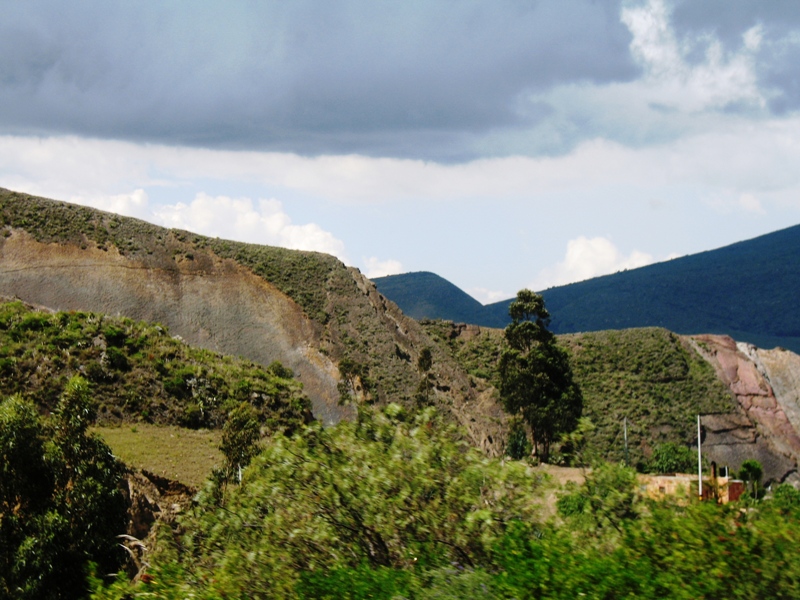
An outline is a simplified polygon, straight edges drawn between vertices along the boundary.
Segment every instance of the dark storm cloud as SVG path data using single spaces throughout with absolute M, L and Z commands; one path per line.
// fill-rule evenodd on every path
M 800 3 L 796 0 L 768 0 L 764 1 L 744 0 L 683 0 L 677 4 L 673 17 L 673 22 L 679 35 L 688 33 L 695 35 L 711 34 L 720 40 L 728 50 L 734 50 L 742 46 L 742 37 L 751 27 L 760 26 L 763 32 L 762 46 L 758 54 L 757 70 L 761 85 L 768 91 L 770 108 L 777 113 L 800 108 L 800 38 L 797 33 L 800 28 Z
M 350 152 L 457 160 L 470 157 L 470 144 L 486 133 L 529 126 L 548 113 L 547 106 L 528 104 L 527 96 L 564 82 L 589 81 L 599 83 L 631 79 L 638 74 L 627 50 L 631 35 L 620 22 L 617 2 L 586 0 L 515 0 L 472 2 L 458 0 L 389 2 L 324 0 L 315 2 L 125 3 L 2 2 L 0 26 L 0 131 L 8 133 L 66 133 L 218 147 L 291 151 L 310 154 Z

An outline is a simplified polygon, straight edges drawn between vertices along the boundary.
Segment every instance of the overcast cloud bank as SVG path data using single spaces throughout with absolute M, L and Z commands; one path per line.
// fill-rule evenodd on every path
M 792 0 L 593 1 L 376 3 L 362 0 L 203 4 L 121 4 L 0 1 L 0 186 L 93 206 L 215 236 L 329 252 L 375 276 L 407 270 L 435 270 L 487 303 L 508 296 L 527 282 L 539 289 L 725 244 L 796 223 L 800 213 L 800 6 Z
M 656 120 L 660 109 L 694 113 L 707 110 L 762 110 L 766 116 L 797 108 L 800 43 L 797 33 L 800 7 L 790 0 L 755 3 L 742 0 L 599 2 L 588 0 L 546 0 L 532 3 L 498 0 L 488 3 L 416 2 L 377 4 L 368 0 L 244 3 L 240 2 L 180 4 L 85 2 L 67 5 L 57 1 L 2 2 L 4 18 L 0 23 L 0 128 L 16 134 L 72 134 L 191 146 L 301 153 L 307 155 L 352 153 L 449 161 L 501 155 L 563 152 L 595 134 L 628 143 L 633 135 L 618 120 Z M 646 139 L 664 135 L 677 121 L 651 123 Z M 594 94 L 601 89 L 613 97 L 598 103 Z M 628 112 L 635 102 L 640 114 Z

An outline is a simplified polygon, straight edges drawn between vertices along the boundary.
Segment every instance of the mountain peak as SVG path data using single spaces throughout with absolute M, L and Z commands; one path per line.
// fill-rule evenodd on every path
M 387 276 L 372 280 L 382 294 L 398 304 L 406 315 L 416 319 L 442 319 L 473 323 L 480 320 L 485 308 L 481 303 L 453 284 L 435 273 L 423 271 Z

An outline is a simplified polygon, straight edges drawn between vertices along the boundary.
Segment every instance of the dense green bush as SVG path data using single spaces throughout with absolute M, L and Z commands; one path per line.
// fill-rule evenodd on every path
M 676 444 L 670 443 L 661 444 L 654 449 L 653 453 L 648 465 L 650 472 L 659 474 L 678 473 L 689 473 L 697 470 L 697 452 L 692 450 L 685 446 Z
M 179 530 L 165 530 L 144 582 L 133 585 L 121 580 L 108 589 L 96 584 L 95 599 L 128 598 L 406 598 L 410 599 L 513 598 L 796 598 L 800 592 L 800 557 L 795 548 L 800 536 L 800 494 L 790 486 L 777 489 L 774 498 L 753 503 L 746 511 L 736 504 L 724 506 L 706 502 L 650 501 L 639 496 L 635 471 L 619 465 L 600 465 L 558 499 L 560 519 L 543 522 L 538 518 L 539 490 L 532 471 L 517 461 L 495 462 L 463 449 L 452 430 L 441 429 L 428 411 L 413 420 L 396 407 L 372 416 L 363 412 L 358 422 L 326 430 L 313 426 L 293 439 L 275 438 L 246 471 L 241 486 L 228 486 L 221 494 L 210 483 L 195 509 L 181 521 Z
M 619 528 L 580 530 L 579 534 L 568 524 L 561 526 L 549 525 L 543 529 L 523 523 L 511 528 L 497 545 L 493 568 L 498 569 L 494 584 L 506 597 L 523 599 L 544 598 L 754 598 L 795 598 L 800 590 L 800 558 L 791 541 L 800 533 L 798 514 L 788 520 L 776 504 L 764 503 L 745 513 L 737 506 L 695 502 L 683 507 L 670 502 L 640 502 L 640 509 L 618 522 Z
M 621 465 L 602 463 L 586 476 L 584 483 L 580 486 L 574 485 L 566 487 L 566 493 L 560 495 L 557 501 L 557 507 L 560 515 L 573 520 L 572 526 L 576 528 L 597 531 L 610 527 L 620 532 L 625 522 L 638 517 L 636 486 L 636 473 L 631 469 Z
M 403 588 L 414 574 L 454 565 L 468 569 L 487 562 L 493 545 L 512 521 L 536 522 L 542 480 L 525 463 L 491 461 L 459 439 L 459 432 L 443 425 L 430 407 L 413 418 L 395 404 L 380 413 L 361 409 L 357 423 L 342 423 L 328 430 L 313 424 L 292 439 L 281 436 L 272 438 L 245 471 L 241 486 L 228 486 L 223 493 L 212 482 L 198 498 L 198 505 L 181 521 L 182 535 L 162 540 L 156 564 L 182 574 L 175 586 L 196 582 L 201 594 L 284 598 L 300 592 L 313 596 L 327 589 L 330 597 L 353 597 L 382 585 Z
M 124 532 L 127 523 L 126 502 L 121 489 L 124 469 L 101 440 L 85 431 L 93 418 L 93 406 L 87 382 L 78 376 L 68 381 L 54 416 L 48 419 L 40 417 L 32 403 L 17 396 L 6 399 L 0 406 L 0 598 L 83 598 L 88 588 L 86 578 L 90 560 L 103 573 L 115 572 L 125 558 L 114 537 Z

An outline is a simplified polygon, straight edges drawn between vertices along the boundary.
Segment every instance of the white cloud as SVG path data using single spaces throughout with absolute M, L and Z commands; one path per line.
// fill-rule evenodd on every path
M 581 236 L 568 242 L 565 258 L 554 266 L 543 269 L 531 285 L 531 289 L 540 291 L 552 287 L 580 281 L 626 269 L 631 269 L 651 264 L 654 260 L 651 255 L 635 250 L 627 256 L 623 255 L 609 239 L 602 237 L 588 238 Z
M 585 142 L 566 155 L 555 157 L 508 157 L 448 165 L 411 160 L 378 159 L 358 156 L 303 157 L 285 154 L 204 150 L 74 138 L 31 138 L 0 135 L 0 185 L 25 192 L 89 203 L 143 189 L 152 197 L 152 189 L 178 190 L 192 181 L 204 180 L 272 186 L 310 194 L 341 204 L 382 204 L 417 198 L 445 201 L 479 198 L 529 198 L 576 191 L 590 198 L 605 186 L 630 186 L 662 192 L 670 184 L 718 190 L 734 198 L 749 192 L 763 202 L 777 196 L 788 204 L 796 203 L 800 187 L 800 117 L 765 120 L 756 125 L 732 114 L 713 122 L 704 131 L 673 141 L 643 148 L 630 148 L 609 140 L 597 139 Z
M 149 199 L 147 193 L 142 189 L 137 189 L 130 193 L 107 196 L 92 195 L 82 196 L 71 196 L 66 200 L 72 203 L 90 206 L 105 211 L 146 220 L 152 220 L 152 213 L 149 204 Z
M 371 257 L 363 259 L 366 278 L 367 277 L 371 279 L 374 278 L 403 273 L 404 269 L 402 264 L 400 261 L 392 259 L 382 260 L 376 257 Z
M 345 261 L 344 244 L 329 232 L 325 231 L 316 224 L 294 225 L 280 202 L 273 199 L 262 199 L 255 203 L 249 198 L 214 197 L 200 193 L 190 204 L 180 203 L 155 207 L 152 212 L 156 222 L 168 227 L 184 229 L 205 235 L 267 245 L 272 245 L 301 250 L 311 250 L 331 254 Z
M 767 102 L 772 90 L 761 89 L 758 74 L 758 59 L 763 46 L 764 30 L 759 24 L 745 32 L 738 47 L 727 50 L 714 33 L 677 35 L 671 21 L 671 7 L 665 0 L 626 1 L 619 17 L 631 33 L 630 56 L 641 66 L 641 75 L 629 81 L 605 84 L 587 82 L 562 85 L 541 93 L 534 93 L 527 100 L 533 105 L 548 105 L 553 112 L 527 133 L 515 132 L 520 153 L 529 154 L 533 151 L 564 152 L 592 136 L 600 139 L 621 141 L 633 150 L 662 145 L 665 141 L 724 131 L 729 128 L 739 128 L 744 123 L 751 125 L 770 120 Z M 508 140 L 499 132 L 491 141 L 501 145 Z
M 677 39 L 670 22 L 670 12 L 664 0 L 649 0 L 642 5 L 624 8 L 621 13 L 621 19 L 633 36 L 630 46 L 632 56 L 644 69 L 645 75 L 643 79 L 633 83 L 629 87 L 641 89 L 651 102 L 685 111 L 697 111 L 723 108 L 732 104 L 744 104 L 762 108 L 767 104 L 758 86 L 755 64 L 755 57 L 760 47 L 763 33 L 761 26 L 753 27 L 743 35 L 741 48 L 736 52 L 726 54 L 720 41 L 708 34 L 691 38 Z M 698 48 L 704 51 L 704 60 L 697 64 L 690 64 L 686 57 Z
M 753 195 L 748 193 L 740 194 L 739 201 L 740 207 L 747 212 L 762 214 L 766 214 L 759 200 Z
M 118 141 L 89 139 L 72 136 L 46 137 L 0 136 L 0 180 L 4 186 L 20 191 L 62 199 L 79 198 L 101 202 L 109 196 L 129 193 L 130 189 L 144 189 L 156 183 L 149 175 L 148 171 L 153 165 L 154 147 Z
M 344 243 L 315 223 L 295 225 L 280 202 L 274 199 L 253 201 L 249 198 L 213 197 L 199 192 L 190 203 L 153 204 L 145 188 L 173 188 L 179 197 L 188 177 L 198 179 L 215 174 L 210 163 L 229 165 L 229 176 L 255 179 L 256 175 L 236 166 L 235 153 L 134 144 L 125 142 L 67 137 L 41 138 L 10 136 L 0 136 L 0 185 L 18 191 L 63 200 L 149 221 L 160 225 L 190 230 L 201 234 L 255 243 L 328 253 L 347 261 Z M 225 175 L 225 169 L 217 167 L 216 174 Z M 134 191 L 118 192 L 128 186 Z M 260 163 L 251 165 L 256 170 Z
M 758 197 L 754 194 L 745 192 L 740 194 L 719 192 L 709 195 L 705 202 L 708 206 L 718 213 L 725 215 L 729 215 L 733 213 L 745 213 L 751 215 L 766 215 L 767 213 Z
M 509 294 L 505 292 L 479 287 L 468 288 L 467 292 L 474 298 L 485 305 L 505 300 L 513 296 L 513 294 Z

